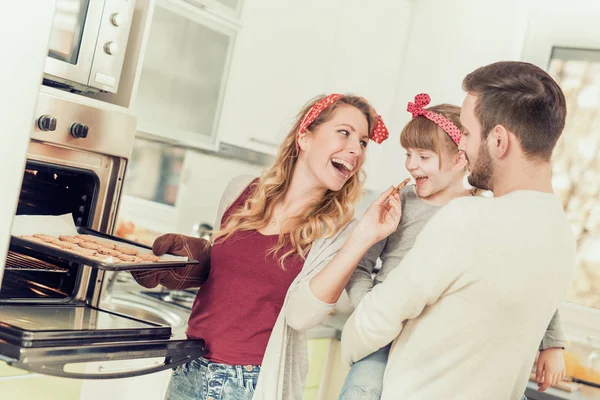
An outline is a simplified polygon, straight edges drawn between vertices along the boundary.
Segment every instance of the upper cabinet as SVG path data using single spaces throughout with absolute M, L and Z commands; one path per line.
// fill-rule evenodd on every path
M 156 4 L 151 20 L 150 29 L 134 108 L 134 112 L 138 119 L 138 132 L 143 135 L 151 135 L 195 147 L 213 148 L 216 140 L 216 128 L 219 117 L 231 54 L 236 34 L 236 28 L 206 13 L 200 8 L 185 2 L 170 0 L 159 0 Z
M 307 101 L 320 94 L 336 92 L 357 94 L 368 98 L 387 123 L 395 100 L 412 5 L 409 1 L 381 0 L 375 5 L 365 0 L 283 2 L 275 0 L 246 0 L 242 14 L 240 31 L 235 50 L 219 128 L 219 141 L 268 153 L 275 154 L 301 108 Z M 379 168 L 379 156 L 382 146 L 371 144 L 366 164 L 368 188 Z
M 236 46 L 219 131 L 219 139 L 224 142 L 274 154 L 301 107 L 312 98 L 325 92 L 328 67 L 334 42 L 338 15 L 343 1 L 333 0 L 325 2 L 309 1 L 282 2 L 277 0 L 247 0 L 244 6 L 241 19 L 242 28 Z

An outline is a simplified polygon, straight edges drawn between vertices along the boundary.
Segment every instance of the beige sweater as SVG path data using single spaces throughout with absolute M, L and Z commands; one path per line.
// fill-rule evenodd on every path
M 517 191 L 498 198 L 490 199 L 478 197 L 456 199 L 443 208 L 429 221 L 415 241 L 414 246 L 387 278 L 364 297 L 346 324 L 342 337 L 342 354 L 346 363 L 353 363 L 393 341 L 384 379 L 383 400 L 400 399 L 492 399 L 504 400 L 521 398 L 539 344 L 551 318 L 570 285 L 575 259 L 575 244 L 572 232 L 558 198 L 552 195 L 531 191 Z
M 334 237 L 315 241 L 307 257 L 302 270 L 288 289 L 282 310 L 277 319 L 269 340 L 263 360 L 258 382 L 253 399 L 258 400 L 301 400 L 303 394 L 308 368 L 307 344 L 305 331 L 318 325 L 326 318 L 335 304 L 327 304 L 315 297 L 309 287 L 310 280 L 333 258 L 345 241 L 354 224 L 352 222 Z M 216 222 L 214 226 L 219 226 L 223 215 L 227 208 L 231 205 L 254 178 L 249 176 L 243 176 L 235 179 L 229 184 L 224 193 L 220 203 Z

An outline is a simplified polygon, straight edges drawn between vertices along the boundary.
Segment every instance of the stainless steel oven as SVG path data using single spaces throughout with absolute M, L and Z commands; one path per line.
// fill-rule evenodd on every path
M 167 369 L 203 355 L 205 351 L 203 341 L 171 340 L 171 327 L 121 315 L 100 308 L 100 298 L 105 271 L 99 266 L 88 266 L 27 245 L 13 239 L 7 256 L 4 277 L 0 285 L 0 358 L 9 364 L 25 370 L 56 376 L 87 379 L 120 378 L 145 374 Z M 127 164 L 133 144 L 136 118 L 126 114 L 97 109 L 41 93 L 39 101 L 16 215 L 55 215 L 72 214 L 75 225 L 107 233 L 113 230 Z M 99 374 L 73 372 L 64 366 L 78 363 L 147 358 L 164 357 L 164 363 L 136 370 Z
M 44 70 L 46 79 L 60 86 L 76 91 L 84 92 L 103 91 L 117 93 L 134 7 L 135 0 L 58 0 L 49 45 L 49 51 Z

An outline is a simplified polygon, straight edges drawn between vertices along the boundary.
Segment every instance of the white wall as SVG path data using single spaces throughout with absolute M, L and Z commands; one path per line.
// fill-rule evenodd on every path
M 506 0 L 501 2 L 494 0 L 415 0 L 404 63 L 398 83 L 394 112 L 389 118 L 392 129 L 391 143 L 385 147 L 382 161 L 377 172 L 377 186 L 384 187 L 395 184 L 406 175 L 403 165 L 405 159 L 404 152 L 399 145 L 399 135 L 403 125 L 409 120 L 410 114 L 405 111 L 407 102 L 412 101 L 415 94 L 427 91 L 431 96 L 433 104 L 445 102 L 461 105 L 464 95 L 460 85 L 465 75 L 480 66 L 502 60 L 520 60 L 529 19 L 532 14 L 543 14 L 580 13 L 584 15 L 598 15 L 600 21 L 600 1 L 594 0 Z
M 9 239 L 9 234 L 19 195 L 29 137 L 34 119 L 34 113 L 43 72 L 43 67 L 47 50 L 55 2 L 49 0 L 41 2 L 34 0 L 19 0 L 21 1 L 2 2 L 0 6 L 0 29 L 1 37 L 5 38 L 3 45 L 3 60 L 0 64 L 0 121 L 2 121 L 2 146 L 0 146 L 0 208 L 0 281 L 1 281 Z
M 235 160 L 228 159 L 188 150 L 185 157 L 182 183 L 179 190 L 177 207 L 178 211 L 177 231 L 184 234 L 190 234 L 195 223 L 206 223 L 213 225 L 217 212 L 218 205 L 222 194 L 230 180 L 240 175 L 247 175 L 258 176 L 263 172 L 264 167 Z

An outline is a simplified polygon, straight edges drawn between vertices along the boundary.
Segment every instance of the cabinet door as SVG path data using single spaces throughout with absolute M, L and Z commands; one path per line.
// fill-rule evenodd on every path
M 391 114 L 399 110 L 392 110 L 397 88 L 410 19 L 411 4 L 403 0 L 380 0 L 375 3 L 367 0 L 345 0 L 340 11 L 336 39 L 331 50 L 331 58 L 326 81 L 327 92 L 355 93 L 368 99 L 390 128 Z M 379 190 L 375 177 L 380 165 L 382 145 L 370 143 L 364 168 L 367 174 L 366 188 Z M 382 146 L 396 146 L 401 151 L 396 134 Z M 394 167 L 402 168 L 402 164 Z
M 234 30 L 210 17 L 201 9 L 179 1 L 158 0 L 152 18 L 151 27 L 141 74 L 135 110 L 138 120 L 138 129 L 141 133 L 165 138 L 194 147 L 213 148 L 215 141 L 217 123 L 219 116 L 230 56 L 235 34 Z
M 301 107 L 310 99 L 325 92 L 327 69 L 330 60 L 335 31 L 341 0 L 334 0 L 325 2 L 309 1 L 288 3 L 277 0 L 255 0 L 244 5 L 242 16 L 242 25 L 235 51 L 227 94 L 219 130 L 219 140 L 271 153 L 275 153 Z

